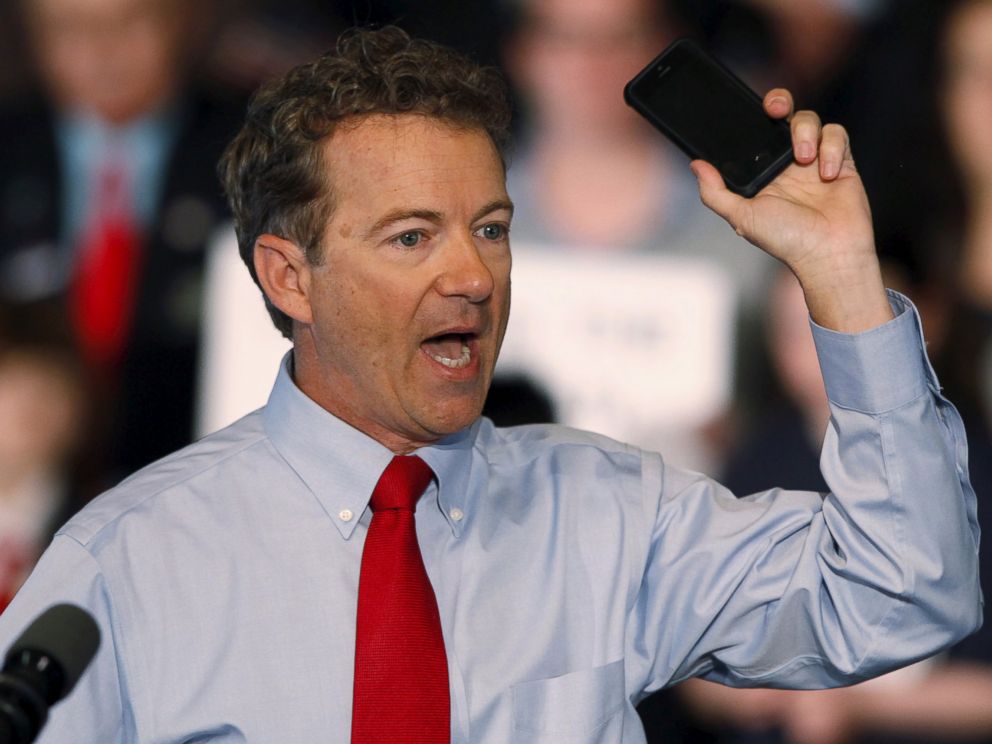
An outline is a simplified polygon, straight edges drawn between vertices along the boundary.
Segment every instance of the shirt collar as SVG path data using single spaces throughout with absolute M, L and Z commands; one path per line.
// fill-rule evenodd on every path
M 274 386 L 262 415 L 266 433 L 274 447 L 312 492 L 345 539 L 349 539 L 368 504 L 374 487 L 393 454 L 388 448 L 325 410 L 297 387 L 291 376 L 292 350 L 283 357 Z M 416 451 L 432 468 L 438 480 L 436 507 L 440 509 L 455 535 L 459 535 L 466 516 L 466 498 L 470 477 L 473 447 L 480 424 L 477 420 L 472 426 Z
M 477 419 L 472 425 L 415 452 L 429 464 L 437 477 L 438 485 L 437 504 L 456 537 L 460 536 L 462 529 L 470 517 L 471 505 L 468 501 L 472 471 L 476 461 L 472 455 L 480 425 L 482 419 Z

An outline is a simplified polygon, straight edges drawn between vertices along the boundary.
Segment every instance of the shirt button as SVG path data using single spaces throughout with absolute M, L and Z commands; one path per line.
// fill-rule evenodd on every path
M 349 509 L 342 509 L 339 513 L 339 519 L 344 522 L 350 522 L 353 518 L 353 512 Z
M 464 518 L 464 514 L 462 510 L 458 508 L 454 508 L 450 511 L 450 515 L 453 521 L 458 522 Z

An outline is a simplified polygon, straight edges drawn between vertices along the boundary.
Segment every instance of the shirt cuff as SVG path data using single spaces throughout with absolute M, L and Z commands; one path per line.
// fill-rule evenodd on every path
M 929 388 L 940 390 L 936 377 L 924 351 L 925 344 L 918 312 L 910 300 L 898 292 L 887 290 L 890 303 L 896 318 L 882 325 L 860 333 L 848 334 L 829 330 L 810 320 L 828 399 L 837 406 L 872 414 L 878 414 L 895 409 L 916 399 Z

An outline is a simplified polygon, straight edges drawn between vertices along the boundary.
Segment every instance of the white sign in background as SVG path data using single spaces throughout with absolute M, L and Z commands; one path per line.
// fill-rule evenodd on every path
M 203 332 L 199 376 L 196 433 L 201 436 L 217 430 L 265 404 L 276 376 L 281 358 L 292 345 L 275 328 L 267 313 L 259 288 L 255 284 L 240 256 L 233 227 L 219 232 L 208 253 L 205 274 Z
M 654 449 L 673 436 L 703 425 L 726 409 L 732 391 L 734 330 L 737 300 L 732 279 L 722 265 L 700 258 L 664 255 L 591 253 L 546 249 L 526 250 L 515 246 L 510 320 L 496 375 L 525 374 L 550 393 L 560 422 Z

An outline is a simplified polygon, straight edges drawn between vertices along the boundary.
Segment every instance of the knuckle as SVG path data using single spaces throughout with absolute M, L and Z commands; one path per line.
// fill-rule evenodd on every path
M 747 237 L 750 231 L 750 216 L 748 210 L 740 208 L 733 213 L 730 222 L 738 236 Z

